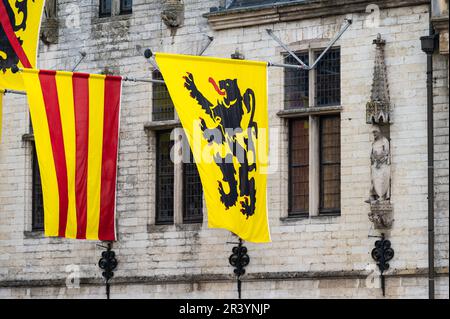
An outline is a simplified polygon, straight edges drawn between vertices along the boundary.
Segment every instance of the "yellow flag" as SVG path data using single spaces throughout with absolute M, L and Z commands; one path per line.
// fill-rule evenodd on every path
M 226 228 L 243 239 L 252 242 L 270 242 L 270 238 L 266 202 L 266 176 L 268 160 L 267 63 L 251 61 L 157 53 L 156 60 L 165 81 L 190 145 L 202 182 L 208 213 L 208 223 L 210 228 Z
M 36 66 L 38 39 L 44 0 L 0 0 L 0 88 L 19 90 L 24 90 L 24 84 L 21 75 L 12 73 L 11 69 L 13 65 L 17 65 L 21 68 L 30 68 Z

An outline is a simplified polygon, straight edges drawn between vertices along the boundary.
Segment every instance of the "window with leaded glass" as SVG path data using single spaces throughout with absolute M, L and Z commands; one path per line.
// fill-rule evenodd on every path
M 202 186 L 198 170 L 191 151 L 189 147 L 186 147 L 190 153 L 190 161 L 183 164 L 183 223 L 201 223 L 203 220 L 203 196 Z
M 120 0 L 120 14 L 128 14 L 132 13 L 132 0 Z
M 298 119 L 294 119 L 290 121 L 289 155 L 289 215 L 303 215 L 308 214 L 309 208 L 309 123 L 308 118 L 302 118 Z
M 153 105 L 152 114 L 152 121 L 159 121 L 174 120 L 174 106 L 168 91 L 167 86 L 163 83 L 153 83 L 152 90 L 152 107 Z M 162 74 L 158 71 L 156 69 L 153 73 L 153 79 L 158 80 L 163 80 Z
M 285 68 L 284 79 L 285 99 L 284 110 L 279 113 L 289 121 L 289 207 L 288 216 L 316 216 L 321 214 L 340 215 L 340 114 L 340 48 L 334 47 L 325 53 L 314 69 L 308 71 Z M 295 53 L 304 63 L 309 65 L 318 59 L 323 50 L 310 48 L 306 53 L 302 51 Z M 283 61 L 288 64 L 300 64 L 293 58 L 287 55 Z
M 32 231 L 39 231 L 44 229 L 44 215 L 43 196 L 39 168 L 37 157 L 36 149 L 33 142 L 32 149 Z
M 111 16 L 112 12 L 112 0 L 100 0 L 99 3 L 99 16 L 102 17 L 107 17 Z
M 321 59 L 316 66 L 315 89 L 315 101 L 316 106 L 331 106 L 340 105 L 340 101 L 341 97 L 340 92 L 340 48 L 329 49 Z M 315 59 L 318 58 L 322 51 L 318 52 L 315 52 Z
M 306 70 L 299 70 L 290 68 L 286 68 L 284 73 L 285 79 L 285 109 L 300 108 L 309 107 L 309 72 Z M 296 55 L 308 66 L 309 60 L 308 52 L 301 52 Z M 291 55 L 285 57 L 285 64 L 299 64 Z
M 330 213 L 340 213 L 340 166 L 340 115 L 336 116 L 324 116 L 320 118 L 320 203 L 319 212 L 323 214 Z
M 170 157 L 170 152 L 174 142 L 171 139 L 171 131 L 161 131 L 156 134 L 157 143 L 156 158 L 156 224 L 172 224 L 174 221 L 174 164 Z

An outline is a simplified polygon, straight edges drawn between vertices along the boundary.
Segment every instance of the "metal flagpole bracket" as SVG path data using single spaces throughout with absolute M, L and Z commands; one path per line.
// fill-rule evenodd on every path
M 108 250 L 102 252 L 102 256 L 98 263 L 99 267 L 103 270 L 102 275 L 104 277 L 106 286 L 106 293 L 107 299 L 110 299 L 110 279 L 112 279 L 114 275 L 114 271 L 117 267 L 118 263 L 116 258 L 115 257 L 115 253 L 112 249 L 112 242 L 108 242 L 106 247 L 101 245 L 97 245 L 100 247 L 105 248 Z
M 282 47 L 298 62 L 300 63 L 300 64 L 303 68 L 304 69 L 308 70 L 309 68 L 293 51 L 289 49 L 289 47 L 282 42 L 273 32 L 274 31 L 270 29 L 266 29 L 266 32 Z
M 0 91 L 0 93 L 5 95 L 8 94 L 22 95 L 26 95 L 26 92 L 14 90 L 4 89 Z
M 152 51 L 149 48 L 145 50 L 144 55 L 144 56 L 152 65 L 154 69 L 159 71 L 159 68 L 154 59 L 154 56 Z
M 275 35 L 271 29 L 266 29 L 266 32 L 284 49 L 302 66 L 297 69 L 311 70 L 315 68 L 318 63 L 322 58 L 328 51 L 339 39 L 352 23 L 352 19 L 345 19 L 345 25 L 331 41 L 320 55 L 311 66 L 306 65 L 294 52 Z M 289 67 L 285 64 L 277 64 L 279 65 L 269 63 L 269 66 L 274 66 Z
M 75 72 L 79 65 L 85 58 L 87 54 L 85 53 L 87 52 L 81 51 L 79 52 L 81 56 L 77 63 L 75 65 L 72 69 L 72 72 Z
M 202 56 L 203 54 L 211 44 L 213 42 L 214 38 L 215 37 L 209 36 L 207 36 L 208 40 L 208 41 L 205 46 L 201 49 L 199 54 L 198 55 L 198 56 Z
M 352 20 L 350 19 L 345 19 L 346 23 L 342 29 L 339 32 L 332 40 L 328 45 L 326 48 L 315 61 L 311 67 L 310 65 L 310 70 L 315 68 L 315 67 L 317 64 L 328 51 L 339 39 L 342 35 L 348 28 L 352 23 Z

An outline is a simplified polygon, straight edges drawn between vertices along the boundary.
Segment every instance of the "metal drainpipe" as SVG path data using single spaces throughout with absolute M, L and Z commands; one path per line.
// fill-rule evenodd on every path
M 428 242 L 429 284 L 429 299 L 434 299 L 435 282 L 434 275 L 435 272 L 434 267 L 434 197 L 434 145 L 433 112 L 433 69 L 433 63 L 432 54 L 427 54 L 427 113 L 428 147 Z
M 435 275 L 434 252 L 434 243 L 435 239 L 434 228 L 434 159 L 434 142 L 433 91 L 433 54 L 436 47 L 436 35 L 433 28 L 431 20 L 432 16 L 432 9 L 430 3 L 429 16 L 429 35 L 427 36 L 421 37 L 422 49 L 427 55 L 427 129 L 428 163 L 428 275 L 429 299 L 435 299 Z

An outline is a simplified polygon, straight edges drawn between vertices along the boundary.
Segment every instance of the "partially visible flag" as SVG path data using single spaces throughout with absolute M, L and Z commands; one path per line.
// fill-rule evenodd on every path
M 2 104 L 4 92 L 1 88 L 0 91 L 0 144 L 2 140 Z
M 208 223 L 211 228 L 226 228 L 245 240 L 253 242 L 270 242 L 270 236 L 266 204 L 266 187 L 268 159 L 268 119 L 267 96 L 267 62 L 261 62 L 157 53 L 156 59 L 190 144 L 198 169 L 202 183 L 208 211 Z
M 42 14 L 43 10 L 44 0 L 26 0 L 20 1 L 0 0 L 0 88 L 20 90 L 24 90 L 24 84 L 20 74 L 11 72 L 12 65 L 17 65 L 21 68 L 33 68 L 36 64 L 38 40 Z
M 22 74 L 26 88 L 35 140 L 43 190 L 45 235 L 70 238 L 111 241 L 116 239 L 115 226 L 116 175 L 117 165 L 120 102 L 122 77 L 25 69 Z

